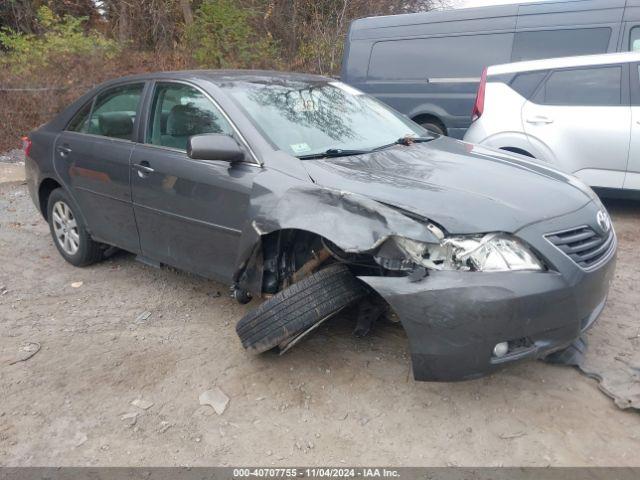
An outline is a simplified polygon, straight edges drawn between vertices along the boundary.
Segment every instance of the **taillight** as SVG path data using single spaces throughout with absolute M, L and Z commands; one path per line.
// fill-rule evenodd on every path
M 23 150 L 26 158 L 27 157 L 31 154 L 30 153 L 32 145 L 32 141 L 30 140 L 28 136 L 21 137 L 21 138 L 23 145 Z
M 486 85 L 487 69 L 484 67 L 481 77 L 475 101 L 472 112 L 472 121 L 474 121 L 481 117 L 483 113 L 484 108 L 485 94 Z

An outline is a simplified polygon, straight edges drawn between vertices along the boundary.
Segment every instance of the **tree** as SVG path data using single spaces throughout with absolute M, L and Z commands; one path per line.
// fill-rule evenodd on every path
M 255 12 L 247 8 L 241 8 L 232 0 L 207 0 L 197 10 L 193 23 L 186 28 L 185 37 L 188 47 L 199 66 L 213 68 L 251 68 L 277 62 L 277 48 L 275 42 L 267 35 L 262 34 L 251 25 L 255 23 Z

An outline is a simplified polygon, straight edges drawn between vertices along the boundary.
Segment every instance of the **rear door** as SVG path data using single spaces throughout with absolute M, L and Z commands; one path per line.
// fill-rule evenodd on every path
M 82 107 L 56 141 L 54 165 L 57 172 L 69 188 L 80 209 L 94 239 L 134 252 L 139 252 L 139 243 L 131 198 L 129 161 L 133 148 L 144 86 L 144 81 L 107 88 Z
M 206 133 L 223 133 L 236 136 L 236 132 L 227 117 L 205 92 L 193 85 L 179 82 L 157 82 L 153 88 L 144 142 L 137 145 L 132 156 L 132 187 L 134 207 L 143 256 L 207 277 L 229 282 L 233 276 L 241 231 L 244 224 L 254 177 L 261 171 L 259 165 L 248 160 L 244 163 L 231 163 L 224 161 L 191 160 L 185 152 L 189 136 Z
M 551 72 L 531 100 L 526 102 L 522 110 L 524 130 L 531 140 L 536 139 L 547 147 L 556 166 L 569 173 L 573 173 L 592 186 L 614 188 L 621 188 L 624 181 L 630 137 L 631 110 L 628 103 L 628 77 L 626 65 L 607 65 L 557 70 Z

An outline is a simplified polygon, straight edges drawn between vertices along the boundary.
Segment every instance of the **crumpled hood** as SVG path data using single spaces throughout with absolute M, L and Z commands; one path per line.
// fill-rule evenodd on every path
M 477 233 L 494 231 L 515 232 L 526 225 L 572 212 L 584 206 L 596 197 L 591 190 L 575 178 L 525 158 L 442 137 L 427 143 L 392 147 L 372 154 L 317 160 L 302 161 L 312 179 L 319 185 L 363 195 L 373 199 L 414 213 L 438 223 L 450 233 Z

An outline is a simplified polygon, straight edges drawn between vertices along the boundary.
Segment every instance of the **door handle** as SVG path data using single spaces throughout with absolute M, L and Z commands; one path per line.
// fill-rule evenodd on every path
M 59 154 L 61 157 L 65 157 L 66 156 L 72 152 L 72 149 L 69 147 L 65 145 L 61 145 L 57 147 L 57 150 Z
M 553 119 L 543 116 L 536 116 L 526 119 L 527 123 L 534 124 L 549 124 L 553 123 Z
M 143 161 L 138 164 L 133 164 L 133 166 L 137 171 L 138 174 L 140 178 L 145 178 L 151 173 L 155 172 L 155 171 L 150 165 L 148 161 Z

